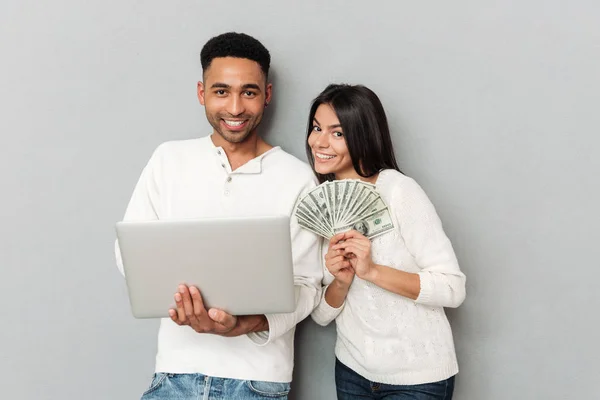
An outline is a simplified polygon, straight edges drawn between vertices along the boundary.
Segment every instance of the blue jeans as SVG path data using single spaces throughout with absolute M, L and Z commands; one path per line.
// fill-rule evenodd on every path
M 249 400 L 276 399 L 287 400 L 290 389 L 290 383 L 285 383 L 241 380 L 211 377 L 200 374 L 183 374 L 155 373 L 149 388 L 143 395 L 141 400 Z
M 454 376 L 442 381 L 424 384 L 408 385 L 394 385 L 372 382 L 363 377 L 336 359 L 335 374 L 337 395 L 339 400 L 377 399 L 392 400 L 452 400 L 452 396 L 454 388 Z

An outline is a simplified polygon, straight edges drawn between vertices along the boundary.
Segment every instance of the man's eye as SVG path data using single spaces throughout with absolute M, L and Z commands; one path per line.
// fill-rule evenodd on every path
M 255 96 L 255 93 L 251 91 L 247 91 L 243 93 L 245 94 L 245 95 L 249 97 Z
M 217 90 L 215 93 L 218 95 L 223 95 L 225 94 L 225 90 Z
M 313 126 L 312 129 L 312 131 L 320 132 L 321 130 L 321 128 L 317 126 Z

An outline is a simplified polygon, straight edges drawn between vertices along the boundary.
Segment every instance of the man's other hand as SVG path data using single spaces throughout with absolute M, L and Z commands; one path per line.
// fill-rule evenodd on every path
M 181 326 L 187 325 L 199 333 L 209 333 L 227 336 L 238 336 L 241 332 L 234 332 L 234 328 L 238 325 L 238 318 L 221 310 L 215 309 L 206 310 L 199 289 L 193 286 L 188 288 L 186 285 L 180 285 L 177 292 L 174 296 L 177 309 L 170 309 L 169 314 L 173 322 Z

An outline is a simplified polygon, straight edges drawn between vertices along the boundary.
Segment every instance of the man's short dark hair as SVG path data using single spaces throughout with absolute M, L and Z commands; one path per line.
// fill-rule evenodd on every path
M 201 64 L 204 72 L 210 67 L 211 63 L 214 58 L 231 57 L 248 59 L 258 63 L 266 77 L 268 77 L 270 62 L 270 53 L 258 40 L 244 33 L 229 32 L 211 38 L 203 47 L 200 54 Z

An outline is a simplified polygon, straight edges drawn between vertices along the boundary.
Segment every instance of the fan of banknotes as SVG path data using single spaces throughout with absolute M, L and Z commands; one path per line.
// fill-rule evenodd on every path
M 372 238 L 392 230 L 394 226 L 389 209 L 375 188 L 375 185 L 359 180 L 335 180 L 321 184 L 300 199 L 296 205 L 295 214 L 301 227 L 329 239 L 336 234 L 353 229 L 368 237 Z

